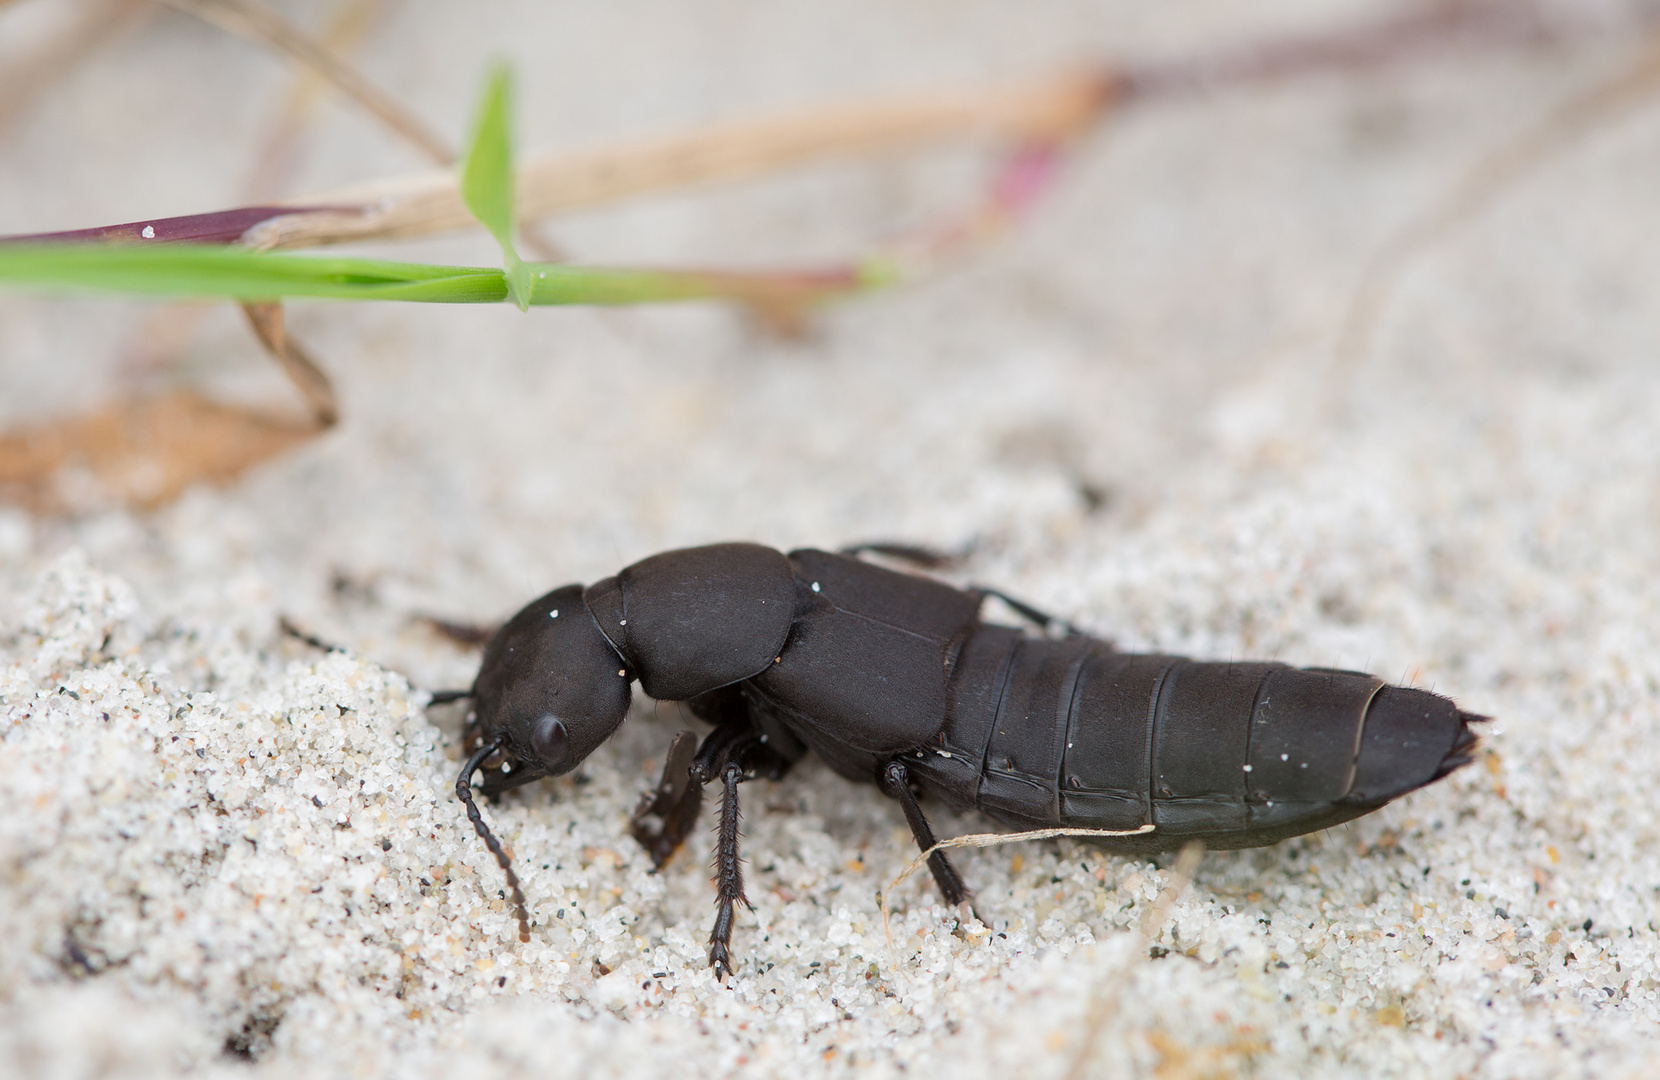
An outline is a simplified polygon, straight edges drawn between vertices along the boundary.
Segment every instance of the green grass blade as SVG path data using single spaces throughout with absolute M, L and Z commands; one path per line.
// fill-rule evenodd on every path
M 726 291 L 709 275 L 693 271 L 685 272 L 583 267 L 552 263 L 537 263 L 526 266 L 531 283 L 531 303 L 537 305 L 622 305 L 702 299 L 725 295 Z
M 497 303 L 510 297 L 506 275 L 500 269 L 422 264 L 362 258 L 265 253 L 207 245 L 6 244 L 0 242 L 0 287 L 61 291 L 102 291 L 182 298 L 270 301 L 295 298 L 442 303 Z M 710 271 L 580 267 L 554 263 L 525 264 L 525 305 L 623 305 L 709 299 L 814 301 L 869 287 L 858 275 L 839 273 L 791 276 Z
M 293 297 L 457 303 L 495 303 L 507 298 L 507 288 L 502 271 L 492 268 L 453 267 L 346 257 L 322 257 L 256 253 L 237 249 L 189 245 L 144 247 L 79 244 L 0 245 L 0 284 L 50 289 L 94 290 L 176 297 L 272 300 Z
M 475 122 L 472 138 L 463 157 L 460 183 L 463 199 L 470 212 L 493 234 L 502 249 L 509 295 L 523 311 L 529 307 L 532 291 L 529 271 L 516 252 L 513 240 L 517 228 L 513 138 L 513 79 L 507 64 L 497 64 L 491 71 Z

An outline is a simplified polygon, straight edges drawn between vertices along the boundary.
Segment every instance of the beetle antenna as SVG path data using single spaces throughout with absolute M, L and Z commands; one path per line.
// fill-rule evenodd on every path
M 519 926 L 519 941 L 528 944 L 531 940 L 527 906 L 518 877 L 512 867 L 507 853 L 485 823 L 473 797 L 471 786 L 473 777 L 486 758 L 500 749 L 500 743 L 490 743 L 480 747 L 465 764 L 456 784 L 456 795 L 465 805 L 467 814 L 475 829 L 504 872 L 511 891 Z
M 451 703 L 456 701 L 474 697 L 474 690 L 468 689 L 466 690 L 449 690 L 433 691 L 430 696 L 429 705 L 439 705 Z

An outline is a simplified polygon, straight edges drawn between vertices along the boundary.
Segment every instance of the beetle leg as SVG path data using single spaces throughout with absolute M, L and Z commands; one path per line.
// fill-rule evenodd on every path
M 1058 617 L 1050 615 L 1033 606 L 995 589 L 975 586 L 967 591 L 982 598 L 995 597 L 1001 600 L 1017 613 L 1032 623 L 1041 631 L 1047 635 L 1056 630 L 1063 631 L 1062 636 L 1067 637 L 1085 636 L 1085 632 L 1067 621 Z
M 702 783 L 694 783 L 690 773 L 698 742 L 691 731 L 681 731 L 675 736 L 666 757 L 661 780 L 656 788 L 643 795 L 630 821 L 630 833 L 649 853 L 656 868 L 661 869 L 689 835 L 699 815 L 702 801 Z M 661 821 L 660 827 L 653 828 L 645 819 L 655 816 Z
M 751 907 L 744 894 L 739 832 L 740 810 L 737 785 L 758 774 L 777 779 L 793 763 L 743 726 L 718 726 L 693 753 L 691 732 L 679 732 L 669 751 L 662 780 L 655 791 L 644 795 L 631 821 L 631 834 L 651 855 L 657 868 L 663 866 L 691 831 L 701 806 L 702 787 L 718 775 L 723 784 L 715 859 L 717 916 L 709 941 L 710 963 L 720 978 L 731 974 L 730 943 L 736 903 Z M 643 820 L 654 815 L 663 819 L 662 828 L 653 830 Z
M 927 851 L 936 844 L 936 840 L 910 784 L 908 771 L 900 760 L 892 760 L 885 765 L 879 778 L 879 785 L 886 794 L 900 802 L 911 830 L 920 850 Z M 935 850 L 928 857 L 928 865 L 947 904 L 953 908 L 968 901 L 970 893 L 942 850 Z
M 630 821 L 630 833 L 649 853 L 656 868 L 661 869 L 690 835 L 701 812 L 702 787 L 717 776 L 728 759 L 741 762 L 746 777 L 757 772 L 777 780 L 791 763 L 751 737 L 745 727 L 724 725 L 709 734 L 698 748 L 694 734 L 686 730 L 677 734 L 666 757 L 662 778 L 655 789 L 643 795 Z M 655 828 L 645 819 L 655 816 L 663 823 Z
M 703 739 L 689 768 L 689 774 L 693 782 L 699 786 L 705 785 L 719 776 L 726 762 L 732 758 L 735 746 L 751 735 L 746 729 L 731 727 L 718 727 Z
M 709 958 L 718 978 L 722 979 L 731 974 L 729 945 L 734 918 L 734 905 L 740 902 L 753 909 L 744 894 L 740 850 L 738 785 L 746 777 L 743 766 L 735 755 L 726 761 L 720 772 L 724 787 L 721 805 L 715 864 L 717 883 L 717 916 L 709 940 Z
M 925 546 L 894 542 L 873 541 L 846 546 L 838 550 L 839 554 L 855 558 L 867 552 L 876 555 L 911 563 L 925 569 L 938 569 L 947 567 L 961 560 L 967 552 L 947 552 Z
M 788 769 L 792 762 L 755 736 L 731 739 L 710 748 L 718 731 L 707 739 L 690 771 L 694 782 L 709 774 L 705 750 L 715 749 L 723 757 L 718 766 L 723 786 L 715 861 L 717 892 L 717 917 L 709 938 L 710 962 L 721 979 L 731 974 L 730 945 L 735 905 L 740 902 L 754 910 L 744 894 L 740 845 L 740 811 L 738 785 L 760 773 L 775 778 Z
M 794 764 L 790 758 L 778 752 L 764 741 L 764 736 L 740 745 L 734 752 L 734 758 L 742 764 L 745 781 L 759 776 L 772 782 L 782 779 Z
M 411 621 L 423 623 L 445 638 L 457 644 L 465 646 L 482 646 L 488 644 L 500 627 L 450 621 L 433 616 L 417 615 Z

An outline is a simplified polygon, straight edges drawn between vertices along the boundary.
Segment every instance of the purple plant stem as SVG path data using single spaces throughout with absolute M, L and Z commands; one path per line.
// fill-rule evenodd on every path
M 108 244 L 177 243 L 236 244 L 248 229 L 266 220 L 285 215 L 320 211 L 355 212 L 357 207 L 289 206 L 253 206 L 215 212 L 147 220 L 78 230 L 5 236 L 0 238 L 0 243 L 56 243 L 99 242 Z

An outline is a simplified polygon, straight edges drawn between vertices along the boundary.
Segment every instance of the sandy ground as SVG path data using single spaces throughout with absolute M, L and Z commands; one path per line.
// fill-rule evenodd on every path
M 37 1077 L 260 1076 L 1063 1075 L 1092 1030 L 1083 1075 L 1637 1077 L 1660 1071 L 1660 815 L 1660 550 L 1660 293 L 1660 108 L 1646 107 L 1573 147 L 1445 238 L 1407 273 L 1359 362 L 1333 363 L 1335 328 L 1368 256 L 1491 144 L 1631 58 L 1629 40 L 1569 52 L 1477 60 L 1150 109 L 1103 127 L 1026 229 L 928 283 L 836 308 L 803 341 L 774 341 L 718 307 L 615 311 L 296 306 L 291 324 L 332 367 L 347 415 L 339 431 L 224 490 L 199 490 L 156 514 L 93 510 L 67 521 L 0 513 L 0 1073 Z M 828 546 L 878 536 L 974 550 L 957 576 L 999 585 L 1133 648 L 1366 668 L 1497 717 L 1476 765 L 1355 824 L 1260 851 L 1208 855 L 1153 942 L 1136 931 L 1171 869 L 1061 841 L 962 854 L 986 926 L 959 927 L 920 877 L 894 889 L 890 945 L 876 898 L 914 852 L 895 806 L 813 764 L 744 790 L 752 911 L 737 921 L 738 975 L 721 987 L 703 961 L 712 894 L 701 849 L 655 874 L 624 828 L 682 717 L 648 701 L 575 778 L 533 785 L 487 811 L 516 856 L 535 915 L 532 943 L 518 944 L 499 873 L 447 791 L 457 768 L 457 710 L 424 708 L 426 690 L 468 683 L 477 659 L 412 620 L 421 612 L 489 622 L 557 583 L 595 579 L 662 548 L 721 539 Z M 629 3 L 399 6 L 363 54 L 366 71 L 457 134 L 489 57 L 512 56 L 522 76 L 528 146 L 570 145 L 838 95 L 1032 72 L 1084 55 L 1173 51 L 1309 21 L 1360 5 L 1094 2 Z M 231 204 L 285 72 L 254 49 L 168 15 L 69 75 L 0 137 L 0 231 L 67 228 Z M 841 254 L 969 196 L 985 160 L 956 151 L 816 170 L 557 222 L 551 232 L 584 260 L 748 264 Z M 5 297 L 0 305 L 0 416 L 15 422 L 174 383 L 270 402 L 289 393 L 227 312 L 212 312 L 176 366 L 144 371 L 130 357 L 152 310 L 124 302 Z M 419 167 L 420 162 L 347 109 L 321 117 L 298 191 Z M 0 15 L 0 45 L 20 50 L 51 18 L 38 1 Z M 488 241 L 466 238 L 391 250 L 409 256 L 493 262 Z M 323 655 L 279 634 L 283 614 L 348 649 Z M 943 834 L 982 830 L 983 819 L 943 817 Z

